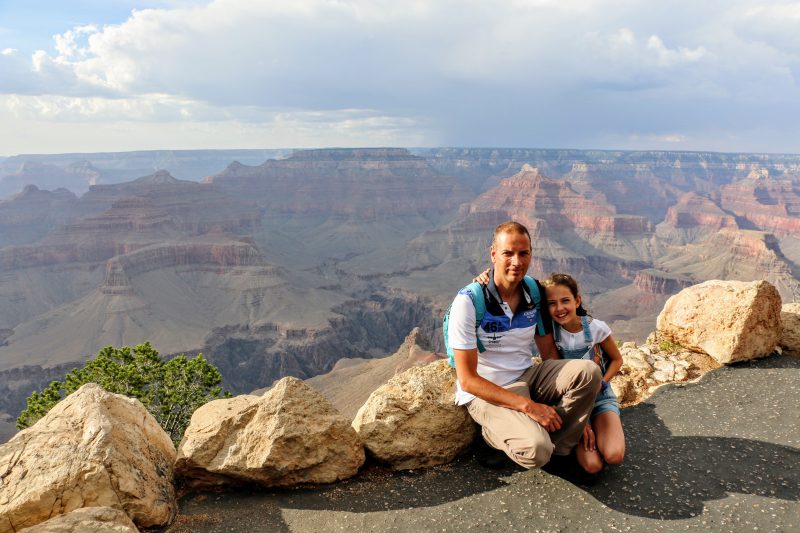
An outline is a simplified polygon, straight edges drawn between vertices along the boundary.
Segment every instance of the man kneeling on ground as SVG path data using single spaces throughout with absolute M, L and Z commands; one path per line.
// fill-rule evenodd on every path
M 551 321 L 543 291 L 537 280 L 534 287 L 541 292 L 537 306 L 524 279 L 531 261 L 532 248 L 530 234 L 524 225 L 509 220 L 496 228 L 490 250 L 492 268 L 488 285 L 482 288 L 486 311 L 476 328 L 476 309 L 468 287 L 459 292 L 450 309 L 447 343 L 453 351 L 457 376 L 456 403 L 467 406 L 469 414 L 481 426 L 484 440 L 491 446 L 506 453 L 513 461 L 525 468 L 542 467 L 554 458 L 567 456 L 579 442 L 601 384 L 601 372 L 593 360 L 560 360 L 553 338 Z M 543 363 L 532 366 L 532 340 L 536 343 Z

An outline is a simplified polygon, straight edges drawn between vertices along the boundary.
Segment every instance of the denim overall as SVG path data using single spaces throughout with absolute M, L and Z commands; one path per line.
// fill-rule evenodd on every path
M 584 342 L 584 346 L 572 349 L 567 349 L 561 345 L 561 326 L 554 324 L 554 339 L 559 352 L 563 359 L 579 359 L 594 360 L 597 351 L 600 355 L 600 367 L 603 374 L 605 374 L 605 361 L 599 346 L 595 345 L 593 342 L 590 329 L 588 316 L 580 316 L 583 330 Z M 600 413 L 608 411 L 612 411 L 619 415 L 620 411 L 617 398 L 612 389 L 604 380 L 601 389 L 596 398 L 594 407 L 591 416 L 592 419 Z

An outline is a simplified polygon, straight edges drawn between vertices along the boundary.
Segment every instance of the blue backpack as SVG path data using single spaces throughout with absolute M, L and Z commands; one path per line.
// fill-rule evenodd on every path
M 486 305 L 484 291 L 485 287 L 477 282 L 472 282 L 458 292 L 466 290 L 470 297 L 475 308 L 476 313 L 475 322 L 475 327 L 478 351 L 482 353 L 486 351 L 477 333 L 486 311 Z M 448 327 L 450 311 L 450 306 L 444 313 L 443 326 L 444 343 L 448 357 L 448 361 L 451 367 L 455 368 L 454 353 L 452 348 L 449 344 L 448 333 Z M 525 275 L 524 280 L 535 307 L 539 308 L 542 301 L 541 295 L 536 280 L 532 277 Z M 544 335 L 544 327 L 540 312 L 537 318 L 538 323 L 537 327 L 540 335 Z

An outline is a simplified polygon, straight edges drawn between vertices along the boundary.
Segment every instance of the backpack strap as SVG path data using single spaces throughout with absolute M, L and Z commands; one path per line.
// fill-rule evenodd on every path
M 537 314 L 537 326 L 538 334 L 541 336 L 545 335 L 545 329 L 542 317 L 542 307 L 544 300 L 542 297 L 537 280 L 527 275 L 524 276 L 524 281 L 527 291 L 524 291 L 526 298 L 530 298 L 529 302 L 532 302 L 539 312 Z
M 475 326 L 477 347 L 479 354 L 487 351 L 477 334 L 479 328 L 486 311 L 486 303 L 483 286 L 477 282 L 472 282 L 467 286 L 473 305 L 475 308 Z
M 481 353 L 485 352 L 486 350 L 477 333 L 486 311 L 486 302 L 483 288 L 478 282 L 472 282 L 458 292 L 466 291 L 470 298 L 475 309 L 475 328 L 477 349 Z M 444 313 L 443 326 L 444 343 L 448 357 L 448 361 L 451 367 L 455 367 L 454 353 L 449 344 L 449 330 L 450 306 Z

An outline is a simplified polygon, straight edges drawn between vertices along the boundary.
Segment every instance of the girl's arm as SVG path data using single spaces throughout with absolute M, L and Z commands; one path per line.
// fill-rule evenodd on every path
M 623 359 L 618 347 L 611 335 L 610 335 L 600 343 L 600 345 L 604 352 L 608 357 L 610 361 L 603 378 L 608 383 L 617 374 L 623 363 Z

